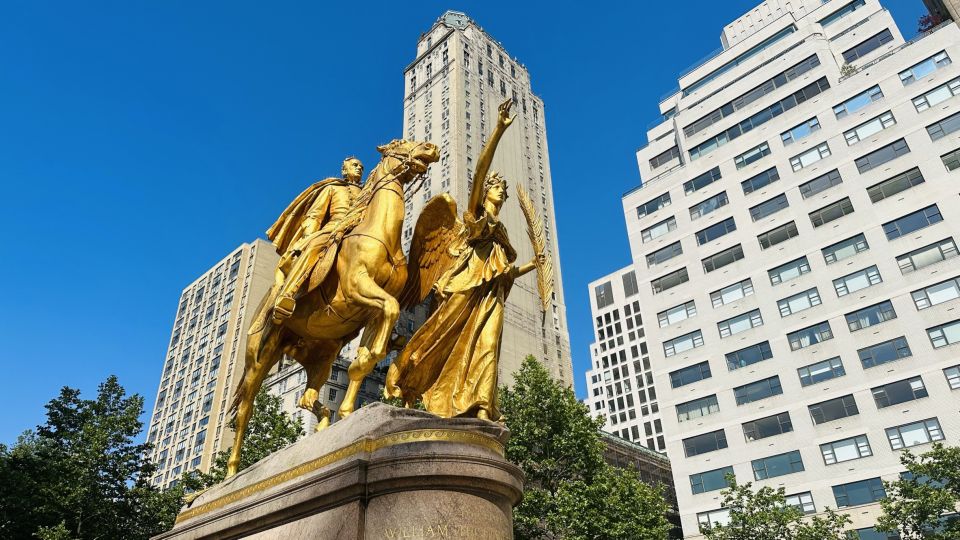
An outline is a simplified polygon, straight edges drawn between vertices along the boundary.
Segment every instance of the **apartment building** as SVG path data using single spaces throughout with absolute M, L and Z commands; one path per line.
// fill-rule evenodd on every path
M 700 537 L 700 527 L 728 519 L 719 495 L 727 473 L 760 486 L 785 487 L 789 501 L 812 515 L 830 506 L 850 515 L 857 538 L 888 538 L 873 529 L 885 480 L 896 479 L 903 470 L 898 458 L 905 447 L 923 453 L 935 440 L 960 445 L 960 366 L 955 345 L 960 341 L 960 279 L 956 242 L 960 234 L 960 28 L 949 22 L 906 42 L 890 14 L 877 0 L 770 1 L 761 4 L 722 29 L 723 50 L 680 76 L 679 87 L 660 102 L 662 122 L 648 131 L 649 144 L 636 152 L 643 185 L 622 197 L 652 370 L 686 538 Z

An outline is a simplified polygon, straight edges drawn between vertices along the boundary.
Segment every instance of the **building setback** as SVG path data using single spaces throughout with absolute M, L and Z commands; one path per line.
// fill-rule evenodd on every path
M 832 507 L 850 515 L 859 539 L 885 538 L 873 530 L 885 481 L 899 477 L 901 449 L 925 452 L 933 441 L 960 442 L 960 367 L 954 345 L 960 340 L 960 272 L 955 261 L 960 230 L 960 65 L 960 28 L 949 22 L 905 43 L 890 14 L 875 0 L 764 2 L 723 29 L 724 50 L 680 76 L 678 89 L 660 103 L 663 122 L 648 131 L 649 144 L 636 153 L 644 185 L 622 197 L 654 376 L 685 536 L 699 537 L 699 527 L 728 519 L 719 496 L 726 472 L 761 486 L 784 487 L 791 502 L 811 514 Z
M 270 243 L 259 240 L 243 244 L 185 288 L 180 296 L 150 424 L 147 441 L 154 445 L 150 459 L 159 466 L 151 482 L 164 488 L 174 486 L 184 472 L 195 470 L 208 471 L 217 453 L 232 446 L 233 431 L 228 426 L 230 418 L 227 411 L 234 386 L 243 372 L 246 335 L 258 304 L 273 282 L 273 272 L 279 257 Z
M 404 69 L 403 136 L 409 139 L 431 141 L 440 147 L 440 162 L 430 167 L 423 189 L 407 200 L 403 239 L 406 248 L 411 241 L 417 215 L 432 196 L 448 192 L 458 201 L 460 213 L 468 199 L 472 176 L 482 147 L 497 120 L 499 104 L 508 98 L 513 98 L 516 118 L 500 142 L 491 170 L 500 172 L 511 185 L 510 197 L 515 199 L 512 186 L 517 183 L 527 189 L 544 222 L 548 256 L 552 258 L 555 276 L 555 293 L 546 316 L 542 315 L 535 279 L 531 276 L 516 280 L 507 302 L 500 360 L 500 382 L 509 383 L 525 357 L 532 354 L 544 363 L 554 377 L 566 384 L 572 384 L 572 368 L 553 206 L 553 197 L 542 100 L 532 92 L 529 74 L 525 66 L 507 53 L 503 46 L 462 13 L 448 11 L 418 40 L 416 58 Z M 508 200 L 500 214 L 518 254 L 517 263 L 521 264 L 534 256 L 526 235 L 526 223 L 518 204 Z
M 652 450 L 664 452 L 666 447 L 647 343 L 641 313 L 636 276 L 632 265 L 589 284 L 591 295 L 591 309 L 594 323 L 595 341 L 591 346 L 591 369 L 586 372 L 587 396 L 584 401 L 592 415 L 602 415 L 606 420 L 603 430 Z

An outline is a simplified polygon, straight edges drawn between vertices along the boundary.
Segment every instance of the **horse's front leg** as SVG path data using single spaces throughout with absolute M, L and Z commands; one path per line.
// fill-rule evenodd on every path
M 362 266 L 353 278 L 351 300 L 380 312 L 366 325 L 356 357 L 348 369 L 350 382 L 344 399 L 338 411 L 340 418 L 345 418 L 354 411 L 357 396 L 364 379 L 386 355 L 387 342 L 399 316 L 399 302 L 383 289 L 370 276 Z

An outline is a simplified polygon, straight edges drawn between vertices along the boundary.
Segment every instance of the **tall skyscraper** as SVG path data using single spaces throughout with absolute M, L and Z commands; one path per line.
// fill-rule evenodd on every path
M 635 272 L 632 265 L 589 284 L 595 341 L 591 346 L 591 369 L 586 372 L 587 396 L 584 401 L 592 415 L 602 415 L 606 420 L 603 430 L 662 453 L 666 451 L 659 405 L 642 317 L 638 284 Z
M 727 472 L 762 486 L 785 487 L 791 503 L 812 514 L 829 506 L 850 514 L 859 538 L 884 538 L 873 530 L 885 481 L 899 477 L 901 449 L 927 451 L 934 440 L 960 445 L 960 369 L 955 348 L 960 341 L 958 249 L 960 234 L 960 111 L 960 28 L 949 22 L 905 43 L 890 14 L 875 0 L 768 0 L 723 28 L 723 50 L 681 75 L 678 88 L 661 102 L 662 122 L 648 131 L 649 144 L 637 152 L 643 185 L 622 198 L 650 354 L 685 535 L 698 538 L 698 527 L 727 519 L 719 495 Z
M 158 466 L 152 484 L 166 488 L 177 482 L 183 472 L 198 469 L 207 471 L 217 453 L 231 447 L 233 432 L 228 426 L 230 417 L 227 413 L 234 385 L 243 372 L 246 334 L 260 300 L 272 285 L 274 268 L 279 259 L 272 244 L 259 239 L 247 244 L 243 244 L 184 289 L 180 297 L 148 433 L 148 441 L 154 444 L 152 459 Z
M 431 141 L 440 147 L 441 161 L 431 167 L 421 192 L 408 201 L 403 238 L 406 246 L 411 241 L 417 214 L 432 196 L 448 191 L 458 202 L 460 213 L 468 199 L 472 174 L 486 138 L 496 123 L 499 104 L 508 98 L 513 98 L 516 118 L 500 142 L 491 170 L 499 171 L 512 184 L 518 184 L 528 189 L 545 225 L 548 254 L 552 259 L 555 273 L 555 293 L 548 312 L 544 318 L 533 275 L 518 279 L 514 285 L 507 303 L 500 361 L 500 381 L 508 383 L 526 355 L 532 354 L 542 361 L 556 378 L 567 384 L 572 384 L 572 368 L 553 206 L 553 197 L 542 100 L 533 93 L 526 67 L 507 53 L 503 46 L 462 13 L 447 11 L 418 41 L 416 58 L 405 70 L 405 90 L 403 102 L 403 133 L 406 138 Z M 511 234 L 511 241 L 518 253 L 518 264 L 530 260 L 534 254 L 525 233 L 526 223 L 519 207 L 514 201 L 508 201 L 499 216 Z

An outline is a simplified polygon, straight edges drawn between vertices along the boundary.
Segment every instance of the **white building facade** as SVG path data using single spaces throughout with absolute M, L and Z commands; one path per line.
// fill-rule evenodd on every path
M 510 199 L 503 207 L 500 217 L 510 233 L 520 264 L 533 258 L 533 250 L 526 236 L 526 222 L 515 198 L 514 183 L 527 189 L 544 222 L 548 256 L 552 258 L 555 278 L 555 294 L 545 317 L 542 313 L 534 275 L 517 279 L 508 298 L 500 359 L 500 381 L 507 384 L 526 356 L 532 354 L 544 363 L 553 376 L 566 384 L 572 384 L 572 368 L 557 239 L 543 101 L 533 93 L 527 68 L 508 53 L 503 46 L 462 13 L 449 11 L 418 39 L 416 59 L 404 70 L 403 133 L 407 139 L 431 141 L 440 147 L 440 162 L 430 167 L 424 187 L 407 204 L 403 239 L 406 247 L 411 241 L 417 215 L 431 197 L 448 191 L 457 201 L 461 213 L 468 198 L 475 165 L 486 139 L 497 122 L 498 106 L 509 97 L 513 99 L 516 118 L 500 142 L 491 170 L 500 172 L 510 184 Z
M 589 284 L 595 341 L 591 346 L 591 369 L 586 372 L 587 396 L 584 402 L 593 416 L 603 416 L 605 420 L 604 431 L 659 452 L 666 452 L 666 445 L 642 317 L 637 278 L 632 265 Z
M 208 471 L 218 452 L 232 446 L 233 431 L 229 427 L 229 407 L 234 386 L 243 373 L 246 335 L 257 306 L 272 284 L 274 267 L 280 258 L 271 244 L 259 239 L 251 243 L 243 244 L 184 289 L 180 298 L 163 367 L 147 440 L 154 445 L 150 459 L 159 466 L 151 482 L 166 489 L 175 484 L 184 472 L 195 470 Z
M 887 538 L 873 530 L 885 481 L 898 478 L 900 450 L 926 451 L 935 440 L 960 445 L 960 363 L 955 345 L 960 339 L 960 271 L 956 260 L 960 221 L 960 28 L 950 22 L 905 43 L 889 12 L 875 0 L 808 0 L 796 2 L 765 2 L 724 29 L 722 51 L 680 77 L 680 88 L 659 104 L 664 121 L 648 131 L 649 144 L 636 153 L 644 185 L 625 195 L 623 202 L 654 376 L 685 536 L 700 537 L 699 526 L 727 519 L 719 495 L 726 472 L 761 486 L 785 487 L 791 503 L 812 514 L 829 506 L 849 515 L 860 539 Z

